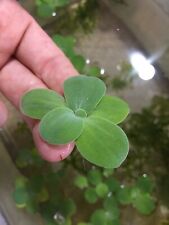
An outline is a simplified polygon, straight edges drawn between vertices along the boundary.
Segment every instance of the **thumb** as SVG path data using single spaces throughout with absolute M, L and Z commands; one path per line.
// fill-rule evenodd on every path
M 0 101 L 0 127 L 2 127 L 5 123 L 7 119 L 8 112 L 6 107 L 2 101 Z

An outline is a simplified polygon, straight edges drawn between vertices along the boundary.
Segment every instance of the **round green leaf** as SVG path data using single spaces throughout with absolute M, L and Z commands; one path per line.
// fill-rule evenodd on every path
M 119 218 L 120 214 L 119 208 L 118 207 L 117 202 L 115 198 L 111 196 L 112 197 L 109 197 L 105 198 L 104 202 L 103 203 L 104 208 L 111 213 L 114 220 Z
M 73 53 L 70 57 L 70 59 L 75 68 L 81 73 L 82 72 L 85 65 L 85 61 L 84 57 L 80 55 L 76 55 L 74 54 L 73 56 Z
M 129 187 L 120 187 L 118 192 L 117 193 L 117 199 L 120 203 L 124 205 L 129 204 L 130 204 L 132 200 L 132 196 L 131 196 L 132 194 L 131 193 L 132 189 Z
M 107 219 L 105 213 L 106 212 L 102 209 L 99 209 L 97 210 L 93 213 L 91 217 L 91 221 L 93 225 L 107 225 Z
M 76 144 L 79 151 L 82 155 L 85 158 L 92 163 L 93 163 L 99 166 L 107 168 L 116 168 L 120 166 L 127 156 L 129 147 L 127 138 L 125 134 L 120 127 L 117 126 L 106 120 L 96 117 L 91 116 L 86 119 L 85 118 L 84 129 L 82 135 L 77 139 Z
M 147 176 L 143 176 L 139 178 L 136 185 L 137 185 L 138 188 L 144 192 L 146 192 L 151 193 L 153 189 L 153 183 L 151 179 Z
M 140 195 L 142 191 L 136 186 L 135 186 L 131 188 L 131 195 L 130 193 L 131 199 L 134 201 L 139 195 L 140 197 Z
M 106 196 L 108 193 L 109 192 L 108 187 L 106 184 L 102 183 L 101 183 L 97 185 L 96 188 L 96 192 L 98 196 L 102 198 Z
M 28 192 L 26 188 L 17 188 L 13 193 L 13 197 L 15 201 L 15 202 L 18 206 L 22 205 L 26 205 L 26 204 L 29 200 L 29 196 Z
M 47 89 L 35 89 L 28 92 L 22 97 L 21 102 L 21 109 L 22 113 L 32 118 L 39 119 L 40 119 L 47 113 L 53 109 L 57 107 L 64 106 L 64 98 L 56 93 L 57 92 Z
M 97 106 L 95 110 L 92 114 L 92 115 L 103 118 L 112 122 L 115 124 L 117 124 L 123 121 L 127 116 L 129 112 L 129 108 L 126 102 L 117 97 L 108 96 L 104 96 L 100 102 Z
M 91 221 L 93 225 L 109 225 L 116 224 L 113 216 L 111 212 L 103 210 L 104 209 L 99 209 L 97 210 L 93 213 L 91 217 Z
M 85 192 L 84 196 L 87 202 L 92 203 L 90 204 L 96 203 L 96 202 L 98 198 L 96 192 L 94 188 L 88 188 Z
M 102 176 L 100 171 L 95 169 L 96 170 L 90 170 L 87 176 L 88 176 L 88 178 L 89 182 L 93 185 L 95 185 L 99 184 L 102 180 Z
M 80 175 L 76 177 L 74 182 L 75 186 L 76 186 L 81 189 L 83 189 L 87 187 L 88 187 L 88 182 L 86 177 L 81 175 Z
M 74 37 L 72 36 L 67 36 L 57 35 L 59 34 L 53 36 L 54 43 L 55 42 L 62 50 L 68 57 L 75 54 L 73 48 L 74 50 L 74 46 L 76 41 Z
M 101 73 L 101 69 L 100 68 L 96 66 L 92 66 L 92 67 L 88 65 L 84 68 L 85 74 L 88 74 L 90 76 L 98 77 L 101 75 L 100 71 Z
M 113 177 L 109 177 L 111 178 L 106 179 L 105 183 L 106 183 L 109 189 L 109 191 L 114 192 L 118 191 L 120 188 L 120 184 L 118 180 Z
M 59 34 L 53 36 L 53 38 L 54 42 L 65 52 L 66 50 L 71 48 L 72 49 L 74 48 L 76 41 L 74 37 L 72 36 L 66 36 L 58 35 Z
M 140 194 L 134 199 L 133 200 L 133 205 L 141 214 L 145 215 L 149 215 L 155 208 L 155 204 L 153 198 L 149 195 L 151 194 L 140 192 Z
M 71 109 L 65 107 L 63 108 L 57 108 L 51 111 L 45 115 L 42 119 L 40 123 L 40 128 L 39 126 L 41 137 L 49 143 L 52 144 L 65 144 L 70 142 L 73 141 L 78 138 L 81 133 L 83 129 L 83 120 L 79 117 L 75 116 L 75 115 Z
M 41 18 L 52 17 L 52 14 L 54 10 L 54 8 L 48 4 L 44 3 L 40 5 L 39 5 L 37 10 L 38 16 L 43 17 Z
M 109 211 L 113 211 L 115 207 L 116 209 L 118 207 L 117 202 L 117 200 L 112 196 L 105 198 L 103 204 L 104 208 Z
M 75 111 L 80 108 L 84 110 L 88 113 L 91 112 L 100 101 L 105 94 L 106 88 L 105 84 L 100 79 L 93 77 L 89 77 L 83 75 L 79 76 L 78 76 L 67 79 L 64 83 L 64 92 L 67 104 L 74 111 Z

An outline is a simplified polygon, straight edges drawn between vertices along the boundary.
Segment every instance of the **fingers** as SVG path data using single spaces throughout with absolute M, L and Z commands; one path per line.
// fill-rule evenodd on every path
M 34 76 L 32 72 L 25 67 L 19 62 L 16 60 L 11 60 L 6 66 L 5 65 L 1 71 L 0 69 L 0 89 L 5 96 L 19 109 L 19 106 L 20 100 L 24 93 L 28 91 L 29 90 L 36 88 L 47 88 L 45 84 L 39 79 L 35 76 Z
M 4 103 L 0 101 L 0 127 L 2 127 L 5 123 L 7 119 L 7 115 L 8 115 L 7 109 L 4 104 Z
M 42 81 L 32 74 L 33 73 L 26 68 L 21 64 L 21 63 L 16 60 L 12 60 L 5 66 L 3 68 L 0 72 L 0 89 L 7 98 L 19 109 L 20 100 L 24 93 L 28 91 L 29 90 L 36 88 L 46 88 L 45 84 Z M 33 125 L 32 130 L 35 143 L 39 151 L 39 152 L 43 158 L 51 162 L 59 161 L 67 157 L 72 151 L 74 147 L 73 143 L 67 145 L 59 146 L 53 146 L 49 145 L 44 141 L 41 139 L 39 133 L 38 128 L 38 124 L 35 120 L 33 124 L 31 121 L 31 125 Z M 0 112 L 6 110 L 2 107 L 4 107 L 1 102 L 0 108 Z M 26 119 L 30 125 L 30 119 L 29 121 L 27 117 Z M 4 115 L 6 114 L 1 114 Z
M 20 100 L 24 93 L 28 91 L 29 90 L 36 88 L 47 88 L 43 82 L 35 76 L 33 75 L 31 71 L 30 71 L 19 62 L 16 60 L 12 60 L 6 64 L 0 71 L 0 90 L 9 100 L 19 111 Z M 34 125 L 34 121 L 28 118 L 24 118 L 26 121 L 30 129 Z
M 50 88 L 55 90 L 59 92 L 63 92 L 62 87 L 64 80 L 71 76 L 77 75 L 77 72 L 67 58 L 63 53 L 53 42 L 41 28 L 33 21 L 26 31 L 22 40 L 22 41 L 18 47 L 16 54 L 16 56 L 20 61 L 34 72 L 38 77 L 42 79 L 45 84 Z
M 7 98 L 19 109 L 20 97 L 27 91 L 34 88 L 47 88 L 47 86 L 59 92 L 62 92 L 62 85 L 65 79 L 66 79 L 70 76 L 77 75 L 77 72 L 69 61 L 61 51 L 35 22 L 30 15 L 23 10 L 14 0 L 1 0 L 0 3 L 0 60 L 0 89 Z M 33 133 L 36 145 L 39 147 L 41 155 L 45 158 L 51 161 L 59 160 L 59 158 L 64 158 L 73 150 L 73 144 L 68 144 L 70 145 L 56 147 L 50 146 L 40 139 L 36 125 L 33 129 Z M 25 67 L 15 59 L 8 62 L 12 55 L 14 55 L 27 67 Z M 57 155 L 53 150 L 58 150 Z M 0 109 L 4 110 L 2 105 Z M 37 77 L 34 76 L 35 73 Z
M 60 161 L 64 159 L 69 156 L 72 151 L 73 151 L 74 147 L 74 143 L 72 143 L 65 145 L 60 145 L 56 146 L 50 145 L 44 142 L 41 138 L 39 134 L 38 127 L 38 123 L 33 129 L 33 136 L 35 144 L 42 158 L 50 162 L 55 162 Z
M 0 69 L 6 63 L 13 54 L 27 67 L 35 74 L 42 79 L 45 84 L 49 87 L 59 92 L 62 92 L 62 85 L 65 79 L 71 76 L 77 75 L 77 72 L 67 58 L 62 52 L 26 11 L 19 6 L 16 1 L 8 0 L 1 0 L 0 3 L 0 16 L 1 14 L 0 25 Z
M 21 39 L 31 20 L 31 17 L 29 16 L 22 10 L 21 9 L 17 3 L 16 5 L 16 1 L 8 0 L 0 0 L 0 68 L 8 61 L 11 56 L 15 51 Z
M 30 71 L 19 62 L 16 60 L 12 60 L 4 66 L 0 71 L 0 90 L 9 100 L 19 111 L 20 100 L 24 93 L 28 91 L 29 90 L 36 88 L 47 88 L 43 82 L 35 76 L 33 75 L 31 71 Z M 30 129 L 31 128 L 32 128 L 34 124 L 34 121 L 28 118 L 24 118 L 28 124 Z

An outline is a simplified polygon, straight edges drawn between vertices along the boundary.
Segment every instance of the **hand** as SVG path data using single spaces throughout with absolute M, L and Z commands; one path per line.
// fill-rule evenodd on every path
M 70 62 L 62 52 L 52 41 L 29 14 L 14 0 L 1 0 L 0 3 L 0 74 L 0 90 L 18 110 L 20 101 L 20 100 L 24 93 L 35 88 L 50 88 L 62 94 L 63 92 L 62 88 L 64 80 L 70 76 L 74 76 L 78 74 Z M 71 152 L 75 144 L 71 143 L 63 146 L 53 146 L 48 144 L 41 139 L 38 130 L 38 122 L 25 117 L 24 118 L 32 132 L 35 144 L 41 156 L 45 159 L 52 162 L 61 160 L 67 157 Z M 7 117 L 7 111 L 5 108 L 3 103 L 0 103 L 0 126 L 4 123 Z

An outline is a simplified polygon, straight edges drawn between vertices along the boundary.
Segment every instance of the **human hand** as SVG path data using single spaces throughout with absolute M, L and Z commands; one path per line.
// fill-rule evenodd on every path
M 62 52 L 52 41 L 29 14 L 14 0 L 0 0 L 0 16 L 1 14 L 0 23 L 0 90 L 18 110 L 19 108 L 20 100 L 24 93 L 32 89 L 39 88 L 49 88 L 54 90 L 61 94 L 63 93 L 63 84 L 64 80 L 71 76 L 74 76 L 78 74 L 70 62 Z M 74 143 L 66 144 L 68 145 L 54 146 L 50 145 L 43 141 L 40 136 L 38 130 L 38 121 L 24 117 L 24 118 L 32 132 L 35 144 L 41 156 L 45 159 L 52 162 L 59 161 L 67 157 L 72 151 L 74 147 Z M 0 101 L 0 126 L 7 120 L 7 111 L 3 103 Z

